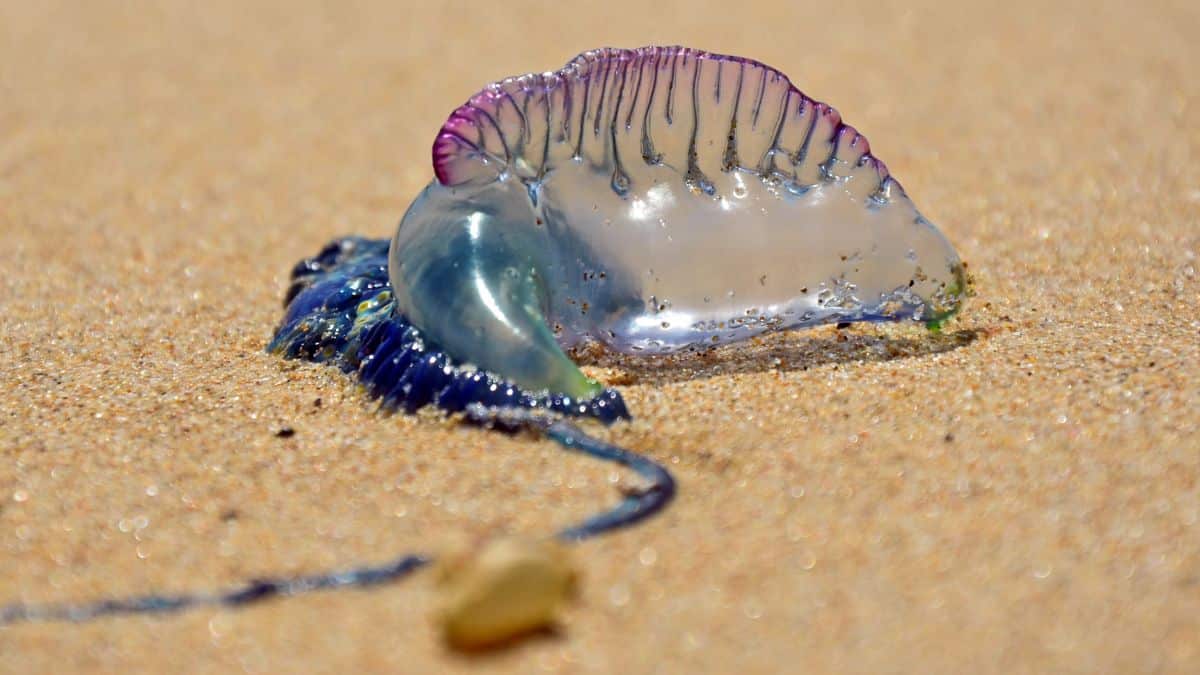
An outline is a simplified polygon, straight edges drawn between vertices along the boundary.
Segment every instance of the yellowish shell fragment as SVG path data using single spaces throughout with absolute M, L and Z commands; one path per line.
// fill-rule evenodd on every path
M 437 570 L 438 604 L 436 618 L 448 643 L 455 648 L 472 650 L 497 645 L 524 634 L 551 626 L 562 609 L 573 596 L 578 575 L 567 550 L 554 540 L 533 541 L 515 538 L 502 538 L 444 557 Z

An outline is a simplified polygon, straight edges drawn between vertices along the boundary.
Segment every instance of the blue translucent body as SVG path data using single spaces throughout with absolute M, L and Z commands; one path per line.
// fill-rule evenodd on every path
M 590 341 L 628 354 L 659 354 L 743 340 L 762 333 L 836 322 L 885 321 L 940 322 L 959 309 L 966 286 L 959 256 L 938 229 L 922 215 L 862 136 L 831 107 L 803 95 L 782 73 L 757 62 L 677 47 L 651 47 L 634 50 L 602 49 L 584 53 L 559 71 L 511 78 L 488 86 L 451 114 L 433 146 L 435 178 L 410 206 L 393 239 L 388 267 L 399 310 L 455 356 L 533 390 L 549 390 L 584 399 L 601 391 L 565 356 L 563 348 Z

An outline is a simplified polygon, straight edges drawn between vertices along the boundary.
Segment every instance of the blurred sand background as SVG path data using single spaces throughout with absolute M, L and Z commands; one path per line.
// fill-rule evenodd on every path
M 675 43 L 753 57 L 782 69 L 808 94 L 837 106 L 970 262 L 979 294 L 941 338 L 918 329 L 872 326 L 798 333 L 667 365 L 598 360 L 592 372 L 619 384 L 638 420 L 601 433 L 671 465 L 682 489 L 672 508 L 646 525 L 576 547 L 585 575 L 581 601 L 560 631 L 486 658 L 448 654 L 426 616 L 431 597 L 428 574 L 373 591 L 314 594 L 233 611 L 206 608 L 177 615 L 0 627 L 0 672 L 965 672 L 1200 672 L 1200 7 L 1195 3 L 932 3 L 459 3 L 333 2 L 101 3 L 8 1 L 0 15 L 0 604 L 221 587 L 258 575 L 316 571 L 440 548 L 456 537 L 499 531 L 546 533 L 613 502 L 625 477 L 543 442 L 459 428 L 427 417 L 380 417 L 348 377 L 332 369 L 282 361 L 264 353 L 292 263 L 343 233 L 387 235 L 429 174 L 429 143 L 446 114 L 486 82 L 511 74 L 556 68 L 587 47 Z

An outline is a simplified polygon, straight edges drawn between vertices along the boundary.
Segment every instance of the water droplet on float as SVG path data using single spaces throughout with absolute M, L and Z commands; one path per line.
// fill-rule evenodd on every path
M 29 493 L 27 491 L 20 489 L 13 491 L 12 497 L 13 501 L 20 503 L 27 501 L 29 497 Z

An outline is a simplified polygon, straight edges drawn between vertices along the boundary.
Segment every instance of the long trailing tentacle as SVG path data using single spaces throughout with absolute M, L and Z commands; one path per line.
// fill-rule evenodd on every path
M 0 608 L 0 625 L 21 622 L 46 621 L 61 621 L 80 622 L 112 615 L 171 613 L 201 606 L 240 607 L 272 598 L 293 596 L 314 591 L 350 587 L 367 587 L 395 581 L 428 564 L 432 559 L 421 555 L 409 554 L 383 565 L 360 567 L 346 570 L 295 577 L 278 577 L 255 579 L 229 590 L 205 593 L 153 594 L 123 598 L 115 598 L 79 603 L 13 604 Z
M 405 554 L 387 563 L 292 577 L 259 578 L 223 591 L 170 594 L 155 593 L 123 598 L 110 598 L 79 603 L 11 604 L 0 608 L 0 625 L 22 622 L 49 621 L 81 622 L 116 615 L 173 613 L 201 606 L 240 607 L 275 598 L 290 597 L 312 592 L 345 588 L 365 588 L 398 581 L 430 563 L 433 557 L 420 554 Z M 650 482 L 646 487 L 630 493 L 615 507 L 560 531 L 556 537 L 566 541 L 579 541 L 633 525 L 663 509 L 675 495 L 675 481 L 665 467 L 644 456 L 608 443 L 589 435 L 557 414 L 514 407 L 488 407 L 473 403 L 465 411 L 465 421 L 509 431 L 528 430 L 542 434 L 567 450 L 581 453 L 631 469 Z
M 395 310 L 386 273 L 387 241 L 348 237 L 332 242 L 316 256 L 297 264 L 286 299 L 287 313 L 267 350 L 288 357 L 332 364 L 348 371 L 357 371 L 369 394 L 380 399 L 385 409 L 413 410 L 430 403 L 450 413 L 463 412 L 465 422 L 506 431 L 530 430 L 556 442 L 566 450 L 577 452 L 633 470 L 649 483 L 644 488 L 629 493 L 614 507 L 556 533 L 563 541 L 578 541 L 633 525 L 663 509 L 675 495 L 675 481 L 665 467 L 644 456 L 597 439 L 568 421 L 568 416 L 587 417 L 606 424 L 629 416 L 619 393 L 609 388 L 588 401 L 557 395 L 533 395 L 488 373 L 462 368 Z M 157 593 L 76 603 L 12 604 L 0 607 L 0 625 L 36 621 L 84 621 L 114 615 L 173 613 L 201 606 L 239 607 L 266 600 L 340 588 L 364 588 L 397 581 L 430 563 L 433 557 L 411 552 L 385 563 L 299 576 L 257 578 L 225 590 L 173 594 Z

